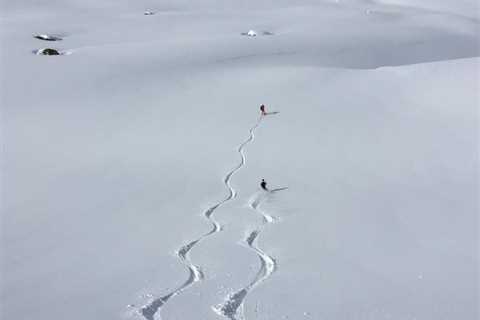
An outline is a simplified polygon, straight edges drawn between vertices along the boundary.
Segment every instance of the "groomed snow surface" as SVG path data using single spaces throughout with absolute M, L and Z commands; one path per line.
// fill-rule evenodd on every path
M 0 318 L 7 320 L 160 320 L 472 320 L 479 319 L 479 266 L 478 229 L 480 24 L 478 0 L 360 0 L 160 1 L 0 0 L 2 142 L 1 285 Z M 45 47 L 68 55 L 46 56 L 33 54 Z M 272 192 L 265 192 L 258 186 L 263 177 L 267 182 Z M 265 104 L 267 112 L 279 112 L 260 117 L 259 104 Z M 61 41 L 38 40 L 35 35 L 58 37 Z M 243 36 L 253 29 L 257 36 Z

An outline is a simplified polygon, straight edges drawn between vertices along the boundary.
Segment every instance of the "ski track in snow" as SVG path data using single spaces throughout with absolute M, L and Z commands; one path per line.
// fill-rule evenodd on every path
M 267 225 L 275 222 L 274 218 L 260 209 L 260 204 L 265 200 L 269 193 L 283 190 L 287 188 L 278 188 L 280 189 L 275 189 L 264 195 L 258 196 L 253 201 L 249 203 L 250 208 L 254 210 L 264 218 L 260 227 L 249 233 L 244 241 L 247 247 L 256 253 L 260 260 L 260 268 L 252 281 L 245 287 L 228 296 L 224 303 L 220 305 L 212 307 L 215 312 L 220 315 L 226 317 L 231 320 L 244 320 L 244 302 L 249 292 L 261 283 L 269 278 L 277 269 L 277 263 L 274 258 L 266 253 L 256 245 L 256 241 L 263 230 Z
M 169 293 L 161 297 L 155 299 L 140 309 L 139 312 L 146 320 L 155 320 L 158 314 L 158 319 L 162 319 L 159 314 L 162 307 L 167 303 L 169 299 L 180 294 L 195 283 L 204 280 L 205 276 L 201 268 L 193 263 L 190 258 L 189 254 L 193 247 L 209 236 L 221 231 L 221 225 L 214 219 L 213 214 L 216 209 L 235 198 L 237 194 L 235 190 L 230 183 L 232 176 L 246 164 L 246 158 L 244 152 L 245 146 L 254 140 L 255 136 L 254 133 L 255 129 L 259 126 L 263 117 L 260 117 L 254 126 L 249 131 L 249 137 L 238 146 L 237 151 L 241 156 L 241 161 L 237 166 L 227 173 L 223 180 L 224 183 L 228 190 L 228 196 L 224 199 L 207 209 L 203 214 L 205 218 L 209 220 L 212 225 L 212 229 L 207 233 L 181 247 L 176 252 L 177 258 L 188 268 L 189 276 L 185 282 L 177 288 Z M 252 238 L 252 243 L 256 239 Z

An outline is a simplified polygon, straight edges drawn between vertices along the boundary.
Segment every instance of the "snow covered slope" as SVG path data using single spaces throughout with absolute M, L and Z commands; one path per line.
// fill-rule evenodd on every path
M 2 141 L 1 285 L 0 314 L 2 319 L 151 319 L 178 320 L 241 319 L 256 320 L 279 319 L 382 319 L 399 320 L 478 319 L 478 311 L 478 151 L 480 26 L 477 1 L 382 0 L 262 1 L 236 3 L 220 1 L 1 1 L 1 74 Z M 33 52 L 49 46 L 69 55 L 39 56 Z M 258 187 L 263 177 L 271 188 L 289 188 L 268 194 Z M 62 41 L 44 41 L 32 37 L 38 33 L 61 37 Z M 269 111 L 280 112 L 260 118 L 259 105 L 264 103 Z M 258 33 L 254 38 L 241 35 L 251 29 Z

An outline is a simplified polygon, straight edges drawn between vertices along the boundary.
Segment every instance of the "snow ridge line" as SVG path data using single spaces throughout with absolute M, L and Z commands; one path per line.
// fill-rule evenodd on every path
M 209 220 L 212 225 L 212 229 L 207 233 L 192 241 L 180 247 L 176 252 L 176 256 L 187 268 L 189 272 L 189 277 L 183 284 L 169 293 L 161 297 L 155 299 L 140 309 L 139 312 L 146 320 L 155 320 L 155 316 L 159 313 L 161 309 L 167 302 L 171 298 L 180 294 L 195 283 L 204 280 L 205 276 L 201 268 L 193 263 L 190 258 L 189 254 L 193 247 L 209 236 L 222 231 L 220 224 L 214 219 L 213 214 L 216 209 L 235 198 L 237 194 L 235 190 L 230 183 L 232 176 L 246 164 L 246 157 L 244 153 L 244 149 L 246 145 L 253 141 L 255 137 L 254 133 L 255 129 L 259 126 L 263 117 L 260 117 L 254 126 L 249 131 L 249 137 L 238 146 L 237 151 L 241 155 L 241 159 L 240 163 L 227 173 L 223 180 L 224 183 L 228 190 L 228 196 L 224 199 L 207 209 L 203 214 L 205 218 Z
M 256 241 L 261 233 L 267 225 L 272 223 L 275 221 L 273 217 L 258 208 L 265 198 L 265 197 L 257 197 L 253 202 L 249 203 L 250 208 L 261 214 L 263 218 L 262 225 L 254 231 L 250 232 L 244 241 L 245 245 L 256 253 L 260 260 L 260 268 L 252 282 L 251 282 L 245 287 L 229 295 L 226 299 L 224 303 L 211 308 L 219 315 L 226 317 L 231 320 L 244 320 L 245 318 L 243 310 L 244 306 L 244 302 L 249 292 L 262 282 L 266 280 L 276 271 L 278 266 L 276 260 L 257 246 Z M 279 191 L 284 189 L 283 188 L 270 191 L 271 192 Z

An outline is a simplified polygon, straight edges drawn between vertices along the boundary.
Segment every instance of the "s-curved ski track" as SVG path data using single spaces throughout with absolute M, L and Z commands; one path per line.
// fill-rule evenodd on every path
M 246 246 L 257 254 L 260 260 L 260 268 L 252 281 L 245 287 L 228 296 L 225 302 L 218 306 L 213 307 L 213 310 L 218 314 L 232 320 L 244 320 L 245 318 L 243 310 L 244 302 L 249 292 L 272 275 L 277 270 L 277 263 L 274 258 L 266 253 L 256 245 L 256 241 L 263 230 L 267 225 L 274 222 L 274 218 L 260 209 L 259 207 L 268 194 L 258 197 L 248 205 L 263 217 L 262 224 L 255 230 L 249 233 L 244 241 Z
M 244 152 L 244 147 L 255 139 L 254 131 L 260 124 L 263 117 L 260 117 L 256 123 L 249 131 L 249 137 L 238 146 L 237 151 L 241 157 L 241 162 L 225 175 L 223 182 L 227 188 L 228 192 L 227 197 L 207 209 L 203 214 L 206 219 L 211 223 L 212 228 L 209 232 L 182 246 L 176 252 L 176 256 L 188 270 L 189 276 L 187 280 L 177 288 L 165 295 L 161 297 L 156 298 L 139 310 L 139 313 L 147 320 L 161 319 L 160 312 L 161 308 L 172 298 L 180 294 L 195 283 L 204 280 L 205 276 L 201 268 L 192 262 L 189 255 L 190 251 L 203 240 L 212 235 L 221 231 L 221 225 L 215 220 L 213 215 L 216 209 L 235 198 L 237 194 L 235 190 L 230 184 L 232 176 L 246 164 L 246 158 Z

